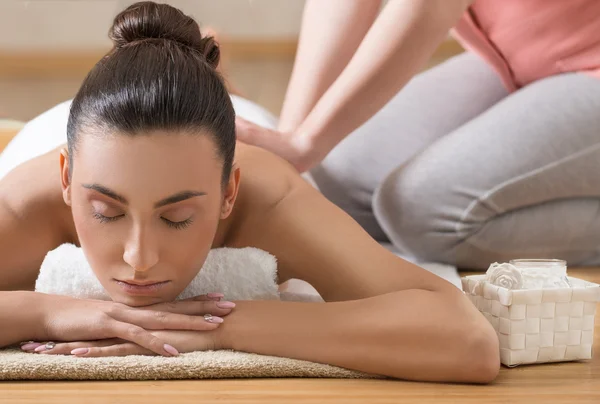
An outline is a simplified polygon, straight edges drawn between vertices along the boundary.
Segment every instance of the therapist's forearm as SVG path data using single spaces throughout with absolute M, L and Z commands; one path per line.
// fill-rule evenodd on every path
M 279 130 L 283 132 L 293 132 L 306 117 L 318 100 L 335 80 L 350 60 L 375 19 L 380 8 L 381 0 L 308 0 L 304 9 L 301 32 L 294 67 L 283 106 L 279 123 Z
M 296 134 L 307 139 L 313 146 L 314 153 L 318 153 L 317 159 L 321 159 L 346 136 L 365 122 L 387 103 L 425 64 L 440 43 L 446 38 L 447 34 L 470 4 L 469 0 L 393 0 L 388 3 L 369 31 L 352 59 L 341 74 L 321 98 L 297 130 Z

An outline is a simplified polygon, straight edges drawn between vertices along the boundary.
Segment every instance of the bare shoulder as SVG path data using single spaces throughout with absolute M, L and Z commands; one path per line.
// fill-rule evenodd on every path
M 73 225 L 69 207 L 63 202 L 60 183 L 59 150 L 54 150 L 20 165 L 6 175 L 0 182 L 0 236 L 4 242 L 0 245 L 0 289 L 7 290 L 32 287 L 37 275 L 37 271 L 47 252 L 64 242 L 71 241 Z
M 425 270 L 391 253 L 373 239 L 348 214 L 332 203 L 303 179 L 292 167 L 276 158 L 272 159 L 270 153 L 251 152 L 247 159 L 248 167 L 241 166 L 243 178 L 240 183 L 241 203 L 237 216 L 236 225 L 231 227 L 232 247 L 256 247 L 271 253 L 277 258 L 279 282 L 294 278 L 305 280 L 315 287 L 326 300 L 331 301 L 359 299 L 400 290 L 413 289 L 431 290 L 453 288 L 451 285 Z
M 241 168 L 241 179 L 238 200 L 242 205 L 251 204 L 256 209 L 263 210 L 268 208 L 291 193 L 293 189 L 307 184 L 293 166 L 283 159 L 270 152 L 260 148 L 243 144 L 238 144 L 236 155 L 236 162 Z M 252 213 L 259 213 L 257 210 Z
M 308 184 L 291 164 L 278 156 L 261 148 L 244 144 L 239 142 L 236 149 L 235 163 L 240 169 L 240 185 L 234 209 L 229 220 L 231 228 L 228 232 L 229 245 L 237 245 L 246 244 L 250 241 L 244 236 L 246 232 L 242 232 L 245 227 L 262 217 L 283 199 L 292 193 L 294 189 Z
M 64 203 L 62 197 L 59 160 L 60 147 L 47 153 L 32 159 L 18 166 L 6 175 L 0 182 L 0 198 L 12 205 L 13 209 L 17 210 L 29 209 L 36 206 L 41 205 L 45 206 L 51 209 L 56 209 L 64 207 L 63 212 L 68 211 L 68 207 Z
M 240 185 L 237 199 L 227 227 L 226 245 L 239 248 L 253 245 L 256 239 L 256 232 L 260 230 L 260 223 L 266 221 L 269 216 L 269 212 L 283 200 L 287 198 L 300 188 L 310 187 L 291 164 L 270 152 L 260 148 L 239 143 L 237 144 L 235 163 L 240 167 Z

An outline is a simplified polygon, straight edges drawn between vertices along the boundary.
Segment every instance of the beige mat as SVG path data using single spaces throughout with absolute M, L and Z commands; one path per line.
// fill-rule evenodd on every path
M 25 353 L 15 349 L 0 350 L 0 380 L 134 380 L 230 378 L 273 377 L 312 377 L 335 378 L 376 378 L 374 376 L 337 367 L 298 360 L 227 351 L 213 351 L 188 353 L 172 358 L 141 356 L 95 358 L 81 358 L 66 356 Z

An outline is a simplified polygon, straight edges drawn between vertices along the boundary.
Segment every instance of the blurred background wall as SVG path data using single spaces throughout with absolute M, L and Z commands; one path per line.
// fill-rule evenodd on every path
M 30 119 L 59 102 L 73 97 L 86 73 L 111 46 L 107 33 L 114 16 L 136 0 L 0 0 L 0 118 Z M 245 96 L 263 105 L 275 113 L 279 112 L 291 70 L 300 26 L 304 0 L 162 0 L 193 16 L 203 26 L 217 30 L 222 47 L 224 70 L 230 83 Z M 450 43 L 442 47 L 434 59 L 439 60 L 460 50 L 456 44 Z M 347 0 L 352 1 L 372 1 L 368 0 Z
M 91 48 L 104 49 L 111 46 L 106 34 L 114 16 L 136 0 L 1 0 L 0 5 L 0 49 L 5 50 L 83 50 Z M 201 25 L 211 25 L 231 39 L 260 41 L 271 40 L 296 40 L 298 33 L 304 0 L 172 0 L 159 2 L 170 4 L 193 16 Z

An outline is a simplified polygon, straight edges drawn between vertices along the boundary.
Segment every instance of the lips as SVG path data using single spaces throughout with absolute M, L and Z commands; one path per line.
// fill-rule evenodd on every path
M 151 295 L 155 294 L 159 291 L 171 281 L 148 281 L 144 282 L 134 281 L 123 281 L 114 279 L 115 281 L 120 288 L 126 293 L 133 295 Z
M 120 280 L 116 280 L 117 282 L 121 282 L 134 286 L 147 286 L 154 285 L 166 282 L 169 282 L 167 281 L 152 281 L 142 282 L 132 281 Z

